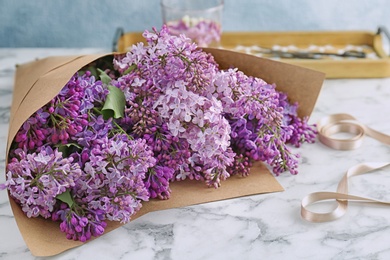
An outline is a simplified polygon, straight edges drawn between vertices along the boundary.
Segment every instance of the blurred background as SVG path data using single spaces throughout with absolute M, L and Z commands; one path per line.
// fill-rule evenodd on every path
M 0 47 L 88 47 L 111 48 L 116 28 L 121 27 L 127 32 L 143 31 L 155 27 L 159 29 L 162 25 L 160 0 L 32 0 L 0 0 Z M 353 30 L 376 31 L 378 26 L 385 26 L 390 29 L 390 1 L 385 0 L 230 0 L 225 0 L 222 26 L 224 31 L 308 31 L 331 30 Z

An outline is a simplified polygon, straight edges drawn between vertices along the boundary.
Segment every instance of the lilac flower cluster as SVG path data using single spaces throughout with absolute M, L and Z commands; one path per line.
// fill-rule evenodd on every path
M 219 187 L 222 181 L 233 175 L 247 176 L 254 161 L 264 161 L 278 174 L 286 170 L 297 174 L 297 155 L 293 154 L 287 144 L 298 146 L 305 142 L 314 142 L 316 132 L 306 121 L 297 116 L 297 104 L 289 104 L 286 95 L 277 91 L 274 86 L 260 79 L 248 76 L 236 69 L 221 70 L 211 55 L 204 52 L 186 36 L 172 36 L 166 26 L 161 31 L 145 32 L 146 46 L 142 43 L 135 45 L 128 53 L 115 56 L 111 67 L 100 67 L 100 78 L 85 68 L 76 73 L 63 88 L 58 95 L 31 116 L 22 126 L 14 139 L 7 167 L 7 180 L 0 188 L 7 188 L 28 217 L 42 217 L 61 222 L 60 227 L 68 239 L 86 241 L 92 237 L 103 234 L 108 221 L 128 222 L 141 207 L 143 202 L 151 198 L 168 199 L 171 192 L 169 183 L 188 179 L 202 181 L 212 187 Z M 106 113 L 107 109 L 114 113 Z
M 103 234 L 107 223 L 103 221 L 104 217 L 103 211 L 97 211 L 87 210 L 80 208 L 76 208 L 70 209 L 66 203 L 61 203 L 58 210 L 52 214 L 52 221 L 61 221 L 60 226 L 60 230 L 66 234 L 66 238 L 70 240 L 77 240 L 83 242 L 87 241 L 93 236 L 97 237 Z
M 180 34 L 184 34 L 188 37 L 193 40 L 201 47 L 205 47 L 209 46 L 213 42 L 219 42 L 222 33 L 220 24 L 216 22 L 211 20 L 192 18 L 188 16 L 184 16 L 182 19 L 175 21 L 171 21 L 166 24 L 171 34 L 179 36 Z
M 279 92 L 279 106 L 284 107 L 282 112 L 283 116 L 283 126 L 289 126 L 292 132 L 288 139 L 287 138 L 286 143 L 290 143 L 296 147 L 300 147 L 303 142 L 314 143 L 316 138 L 317 132 L 313 126 L 308 124 L 308 117 L 301 118 L 297 116 L 298 103 L 292 104 L 289 103 L 287 95 L 285 93 Z
M 88 115 L 87 111 L 93 108 L 95 103 L 102 103 L 108 92 L 103 87 L 101 81 L 96 81 L 88 70 L 84 75 L 80 76 L 76 74 L 71 78 L 58 95 L 51 100 L 48 104 L 33 114 L 23 125 L 15 137 L 14 143 L 20 148 L 25 148 L 32 152 L 39 148 L 45 144 L 52 146 L 58 144 L 66 144 L 70 141 L 79 133 L 83 132 L 88 123 Z
M 7 180 L 5 184 L 11 195 L 22 207 L 23 212 L 29 217 L 36 217 L 41 216 L 45 218 L 50 217 L 56 203 L 56 196 L 75 186 L 75 181 L 83 174 L 78 164 L 73 163 L 73 158 L 63 158 L 61 153 L 56 150 L 53 151 L 49 146 L 43 146 L 38 153 L 27 154 L 23 149 L 16 149 L 15 154 L 16 156 L 12 158 L 7 167 Z

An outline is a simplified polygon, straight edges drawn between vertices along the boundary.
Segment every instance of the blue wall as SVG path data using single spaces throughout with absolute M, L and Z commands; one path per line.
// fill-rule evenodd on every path
M 161 12 L 158 0 L 5 0 L 0 0 L 0 47 L 99 47 L 110 48 L 116 27 L 122 27 L 127 31 L 141 31 L 154 27 L 161 28 Z M 225 31 L 274 31 L 297 30 L 366 30 L 375 31 L 380 24 L 390 28 L 390 1 L 386 0 L 225 0 L 223 26 Z

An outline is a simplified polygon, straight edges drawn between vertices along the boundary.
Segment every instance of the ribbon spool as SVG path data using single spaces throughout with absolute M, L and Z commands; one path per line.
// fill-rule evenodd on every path
M 365 135 L 371 136 L 373 138 L 385 144 L 390 145 L 390 136 L 377 131 L 364 125 L 357 121 L 357 119 L 352 116 L 348 114 L 334 114 L 320 120 L 317 124 L 318 132 L 318 137 L 321 142 L 326 145 L 334 149 L 341 150 L 348 150 L 355 149 L 361 146 Z M 349 133 L 354 135 L 353 137 L 344 139 L 334 138 L 333 139 L 332 135 L 343 132 L 344 133 Z
M 346 213 L 348 205 L 348 201 L 369 202 L 390 205 L 390 202 L 377 200 L 360 196 L 348 195 L 348 178 L 358 175 L 367 173 L 389 166 L 389 162 L 380 162 L 378 163 L 364 163 L 356 165 L 350 168 L 339 183 L 336 192 L 318 192 L 312 193 L 303 198 L 301 205 L 301 217 L 312 222 L 325 222 L 334 220 L 341 217 Z M 348 114 L 334 114 L 320 120 L 317 124 L 319 140 L 324 144 L 334 149 L 341 150 L 349 150 L 358 148 L 362 144 L 365 134 L 383 143 L 390 145 L 390 136 L 382 133 L 370 128 L 359 122 L 352 116 Z M 319 213 L 308 210 L 308 206 L 315 203 L 330 200 L 336 200 L 337 205 L 335 209 L 325 213 Z M 331 137 L 339 133 L 349 133 L 354 136 L 342 139 Z

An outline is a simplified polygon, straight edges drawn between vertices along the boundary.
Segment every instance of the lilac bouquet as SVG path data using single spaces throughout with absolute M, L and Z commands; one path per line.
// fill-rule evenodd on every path
M 264 161 L 277 174 L 286 171 L 297 174 L 298 155 L 291 153 L 288 143 L 298 147 L 305 142 L 314 142 L 316 134 L 314 127 L 307 124 L 307 119 L 297 117 L 297 104 L 290 104 L 286 96 L 261 79 L 245 75 L 236 68 L 221 70 L 211 55 L 199 49 L 197 45 L 183 35 L 173 37 L 164 26 L 161 31 L 143 32 L 148 45 L 139 42 L 127 53 L 115 56 L 113 62 L 98 61 L 79 70 L 53 99 L 33 114 L 22 126 L 15 137 L 9 154 L 5 184 L 1 184 L 1 189 L 8 189 L 11 197 L 21 206 L 22 210 L 29 218 L 40 217 L 60 222 L 60 228 L 67 238 L 84 242 L 103 233 L 108 221 L 128 222 L 141 207 L 143 202 L 153 198 L 166 199 L 170 197 L 170 183 L 187 179 L 202 181 L 211 187 L 219 187 L 222 181 L 233 175 L 247 176 L 253 161 Z

